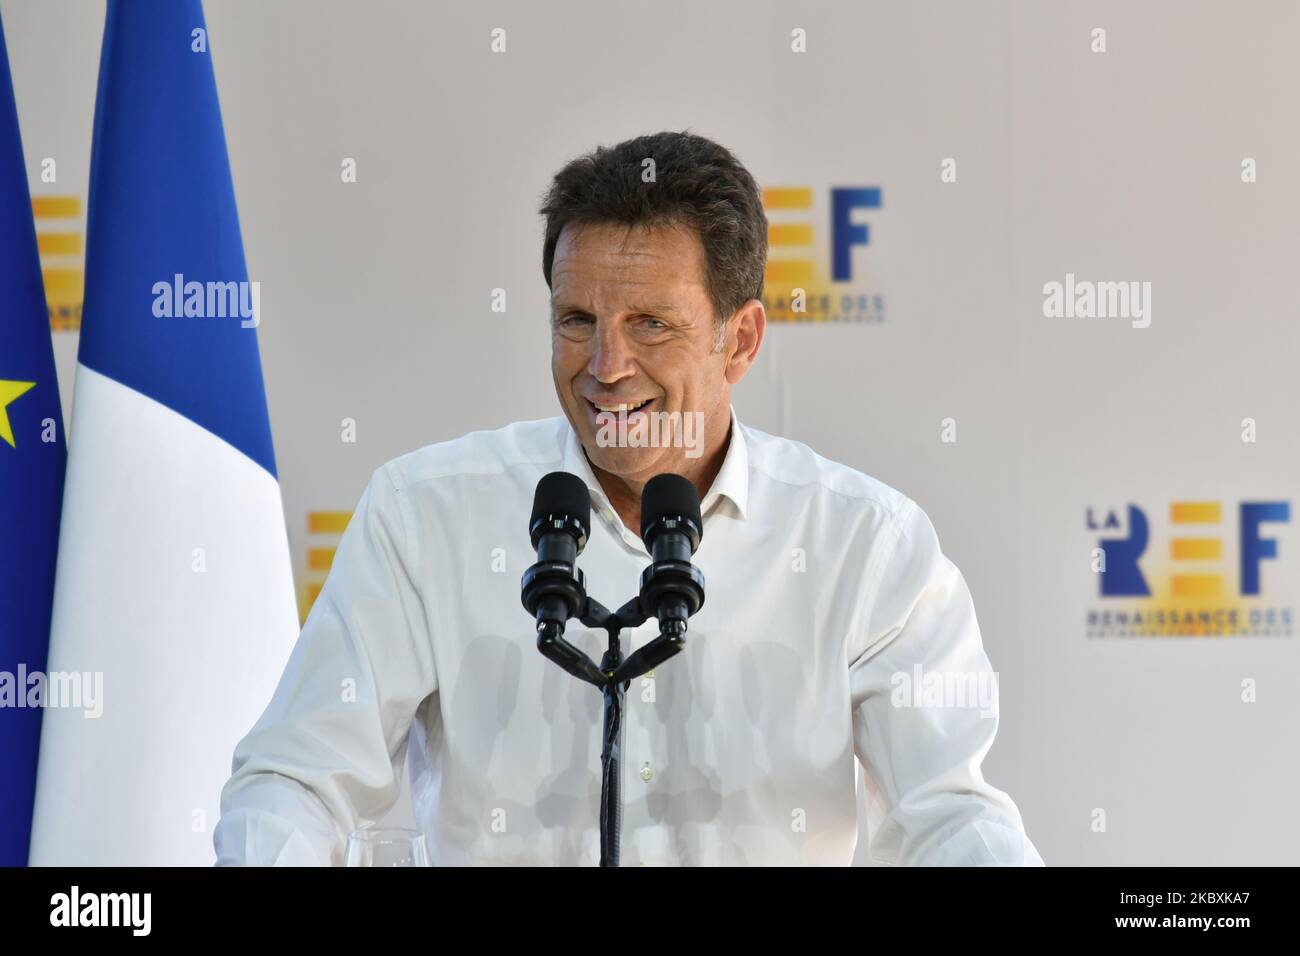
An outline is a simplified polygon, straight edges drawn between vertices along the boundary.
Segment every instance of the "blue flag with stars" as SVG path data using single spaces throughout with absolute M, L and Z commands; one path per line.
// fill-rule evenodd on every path
M 48 647 L 66 452 L 50 327 L 43 288 L 33 216 L 2 22 L 0 22 L 0 866 L 21 866 L 27 863 L 42 714 L 30 675 L 44 673 Z

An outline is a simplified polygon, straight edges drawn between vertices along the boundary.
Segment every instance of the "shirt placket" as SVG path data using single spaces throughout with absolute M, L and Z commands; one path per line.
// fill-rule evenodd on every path
M 655 729 L 658 719 L 653 692 L 647 696 L 647 688 L 653 689 L 659 675 L 655 669 L 630 681 L 626 694 L 623 714 L 621 752 L 623 756 L 621 774 L 624 809 L 623 834 L 624 862 L 628 864 L 661 865 L 666 861 L 659 859 L 655 849 L 662 843 L 662 835 L 654 832 L 655 825 L 648 814 L 648 798 L 654 788 L 661 784 L 662 772 L 655 746 Z M 643 646 L 659 635 L 657 621 L 652 618 L 640 626 L 622 633 L 625 655 Z

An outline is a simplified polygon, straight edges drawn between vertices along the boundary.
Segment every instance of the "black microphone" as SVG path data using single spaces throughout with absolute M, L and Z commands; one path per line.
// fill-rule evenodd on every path
M 686 619 L 697 612 L 704 602 L 704 576 L 690 561 L 702 538 L 702 521 L 698 495 L 693 483 L 680 475 L 665 473 L 652 478 L 643 489 L 641 505 L 641 535 L 653 562 L 642 575 L 641 601 L 643 612 L 659 618 L 661 633 L 680 636 L 686 632 Z
M 568 472 L 553 472 L 544 476 L 537 484 L 529 526 L 530 538 L 539 560 L 524 575 L 521 595 L 525 608 L 535 616 L 540 631 L 544 623 L 554 624 L 562 634 L 567 620 L 580 614 L 585 594 L 581 571 L 575 567 L 576 561 L 586 544 L 590 527 L 590 501 L 588 489 L 583 480 Z
M 577 476 L 564 472 L 553 472 L 543 477 L 537 485 L 529 528 L 531 541 L 540 559 L 524 573 L 521 584 L 521 599 L 526 610 L 536 618 L 537 649 L 568 672 L 601 688 L 607 683 L 607 677 L 593 661 L 564 638 L 565 623 L 572 617 L 582 618 L 591 610 L 585 588 L 585 577 L 575 562 L 587 542 L 590 526 L 590 498 L 586 484 Z

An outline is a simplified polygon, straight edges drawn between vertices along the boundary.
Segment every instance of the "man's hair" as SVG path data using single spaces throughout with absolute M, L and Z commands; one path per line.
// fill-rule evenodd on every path
M 568 163 L 556 174 L 539 210 L 546 220 L 543 266 L 546 283 L 551 286 L 553 257 L 560 234 L 566 225 L 622 224 L 629 226 L 690 226 L 700 240 L 705 254 L 706 288 L 716 313 L 716 348 L 721 348 L 725 323 L 748 299 L 762 297 L 767 248 L 767 221 L 755 179 L 728 149 L 706 138 L 687 132 L 663 132 L 633 138 L 611 147 L 601 147 Z M 646 159 L 654 160 L 654 180 L 643 181 Z

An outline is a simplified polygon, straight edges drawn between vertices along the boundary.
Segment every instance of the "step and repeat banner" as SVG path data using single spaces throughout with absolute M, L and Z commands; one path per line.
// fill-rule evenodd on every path
M 727 145 L 760 181 L 771 226 L 764 350 L 734 398 L 742 422 L 794 439 L 895 486 L 921 503 L 969 584 L 1001 691 L 1001 729 L 984 774 L 1013 798 L 1048 864 L 1260 864 L 1293 862 L 1300 835 L 1296 814 L 1300 580 L 1300 424 L 1297 187 L 1300 6 L 1293 3 L 762 2 L 358 3 L 335 0 L 206 0 L 205 8 L 249 272 L 259 291 L 258 334 L 301 615 L 319 592 L 341 533 L 370 473 L 389 457 L 474 430 L 561 413 L 553 392 L 539 202 L 552 174 L 575 155 L 647 132 L 688 129 Z M 1 0 L 67 421 L 71 419 L 83 276 L 87 181 L 103 4 L 83 0 Z

